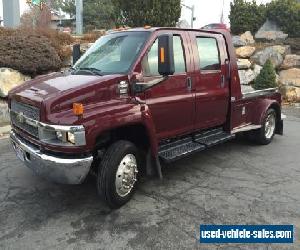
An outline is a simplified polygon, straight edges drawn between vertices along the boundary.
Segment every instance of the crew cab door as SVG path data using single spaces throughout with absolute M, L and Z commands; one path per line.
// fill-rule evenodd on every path
M 226 121 L 229 103 L 229 84 L 225 75 L 226 69 L 225 61 L 227 58 L 226 53 L 225 41 L 222 35 L 194 31 L 190 32 L 195 69 L 192 78 L 193 84 L 195 88 L 195 96 L 196 94 L 195 103 L 196 107 L 195 120 L 195 129 L 204 129 L 224 124 Z
M 163 77 L 158 74 L 158 35 L 167 33 L 173 35 L 173 46 L 174 54 L 175 72 L 173 75 L 167 76 L 164 80 L 148 89 L 145 92 L 145 100 L 153 119 L 157 135 L 159 139 L 168 138 L 192 131 L 194 119 L 194 95 L 192 92 L 190 73 L 191 66 L 189 50 L 188 46 L 190 45 L 187 33 L 180 31 L 171 32 L 167 31 L 157 33 L 157 36 L 153 38 L 147 52 L 142 61 L 142 69 L 143 81 L 146 83 Z

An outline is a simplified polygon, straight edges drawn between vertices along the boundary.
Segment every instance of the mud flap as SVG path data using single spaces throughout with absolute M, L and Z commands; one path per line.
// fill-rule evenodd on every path
M 278 120 L 280 121 L 277 121 L 276 125 L 276 129 L 275 133 L 281 135 L 283 135 L 283 120 Z
M 146 160 L 146 172 L 147 176 L 157 176 L 160 178 L 158 179 L 163 179 L 160 162 L 158 156 L 154 157 L 156 158 L 153 157 L 150 148 L 147 153 Z

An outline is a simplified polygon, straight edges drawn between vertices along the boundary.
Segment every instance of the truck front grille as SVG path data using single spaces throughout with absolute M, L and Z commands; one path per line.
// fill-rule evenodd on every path
M 10 114 L 12 125 L 22 130 L 23 130 L 36 138 L 38 138 L 38 128 L 31 125 L 25 122 L 20 119 L 18 119 L 18 115 L 21 114 L 26 117 L 36 121 L 40 121 L 40 112 L 38 108 L 25 104 L 17 102 L 14 100 L 12 100 L 11 105 L 11 110 L 12 112 Z

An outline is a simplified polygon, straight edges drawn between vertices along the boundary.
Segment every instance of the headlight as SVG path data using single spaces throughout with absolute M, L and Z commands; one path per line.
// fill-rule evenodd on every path
M 74 133 L 70 132 L 68 132 L 67 135 L 67 140 L 73 144 L 75 144 L 75 137 Z
M 63 132 L 59 131 L 57 131 L 56 134 L 57 139 L 61 141 L 63 141 Z
M 82 146 L 86 145 L 85 132 L 85 130 L 83 126 L 67 126 L 55 125 L 51 125 L 40 123 L 39 124 L 39 136 L 40 140 L 46 143 L 56 145 Z

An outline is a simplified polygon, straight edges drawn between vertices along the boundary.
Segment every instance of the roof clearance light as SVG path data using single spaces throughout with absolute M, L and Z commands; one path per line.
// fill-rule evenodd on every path
M 83 104 L 79 103 L 73 103 L 73 111 L 74 115 L 79 116 L 83 115 L 84 111 L 84 109 Z
M 145 24 L 144 29 L 150 29 L 152 27 L 150 25 L 146 25 Z

